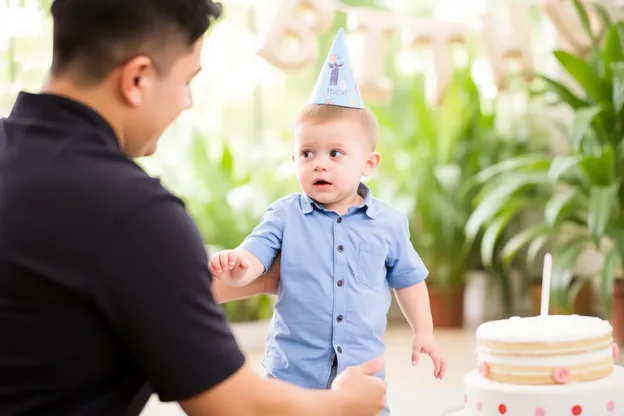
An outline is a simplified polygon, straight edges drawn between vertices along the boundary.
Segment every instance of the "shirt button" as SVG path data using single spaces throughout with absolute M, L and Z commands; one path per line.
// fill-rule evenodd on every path
M 341 223 L 342 222 L 342 218 L 340 217 L 337 218 L 337 223 Z
M 343 347 L 339 346 L 337 347 L 337 351 L 339 354 L 342 353 L 342 348 Z
M 336 319 L 338 323 L 342 322 L 343 318 L 343 316 L 342 315 L 338 315 Z
M 337 283 L 338 288 L 339 287 L 342 287 L 344 285 L 344 281 L 343 280 L 339 280 Z
M 340 244 L 337 248 L 338 252 L 343 252 L 343 246 L 341 245 Z

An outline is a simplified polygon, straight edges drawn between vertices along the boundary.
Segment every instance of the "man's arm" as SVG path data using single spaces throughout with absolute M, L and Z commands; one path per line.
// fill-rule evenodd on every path
M 218 279 L 213 279 L 211 288 L 214 300 L 218 304 L 220 304 L 243 299 L 264 293 L 264 283 L 262 277 L 261 277 L 242 287 L 234 287 L 223 281 Z
M 163 402 L 178 401 L 190 416 L 248 416 L 325 415 L 374 416 L 383 406 L 384 385 L 381 380 L 367 375 L 379 370 L 379 364 L 367 369 L 352 369 L 334 383 L 338 386 L 336 391 L 316 391 L 303 389 L 272 380 L 265 380 L 249 369 L 220 307 L 215 303 L 211 290 L 211 281 L 207 266 L 207 255 L 199 232 L 181 203 L 173 198 L 166 199 L 161 197 L 130 214 L 113 227 L 108 241 L 101 242 L 98 270 L 92 280 L 94 300 L 115 334 L 145 374 L 150 384 Z
M 376 416 L 384 404 L 383 395 L 378 402 L 374 399 L 384 388 L 381 380 L 371 375 L 382 369 L 382 362 L 368 362 L 361 366 L 349 368 L 334 381 L 337 388 L 330 390 L 319 389 L 317 390 L 305 389 L 274 379 L 261 378 L 246 365 L 231 377 L 211 390 L 190 399 L 181 401 L 180 405 L 186 413 L 192 416 L 293 416 Z M 363 380 L 365 385 L 358 383 Z

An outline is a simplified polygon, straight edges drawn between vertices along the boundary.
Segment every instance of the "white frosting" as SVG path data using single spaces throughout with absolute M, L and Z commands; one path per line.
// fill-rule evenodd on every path
M 606 335 L 612 332 L 612 327 L 608 321 L 595 317 L 572 315 L 548 315 L 523 318 L 517 317 L 512 317 L 508 319 L 486 322 L 480 325 L 476 331 L 477 339 L 505 342 L 560 342 L 580 340 L 595 338 Z
M 583 416 L 624 416 L 624 368 L 615 365 L 611 375 L 603 379 L 596 381 L 558 385 L 515 385 L 496 382 L 482 378 L 475 369 L 464 376 L 464 383 L 466 404 L 462 416 L 500 416 L 499 406 L 504 405 L 506 410 L 505 416 L 532 416 L 536 415 L 553 416 L 562 416 L 573 415 L 572 410 L 574 406 L 580 406 Z

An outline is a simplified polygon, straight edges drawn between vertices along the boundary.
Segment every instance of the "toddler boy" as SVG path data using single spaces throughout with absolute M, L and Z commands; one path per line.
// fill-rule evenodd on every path
M 263 364 L 269 375 L 307 388 L 329 388 L 335 376 L 348 366 L 361 364 L 384 353 L 383 338 L 387 322 L 386 318 L 391 299 L 389 288 L 393 288 L 402 311 L 413 330 L 412 364 L 417 363 L 420 352 L 428 353 L 434 361 L 434 377 L 442 379 L 446 365 L 435 342 L 426 282 L 428 271 L 411 244 L 408 219 L 387 204 L 372 197 L 370 190 L 360 179 L 373 173 L 380 161 L 380 155 L 375 150 L 378 128 L 374 115 L 363 106 L 348 60 L 342 28 L 338 33 L 309 103 L 294 122 L 294 161 L 302 193 L 281 198 L 268 207 L 259 224 L 238 248 L 217 253 L 209 266 L 214 276 L 234 286 L 245 286 L 267 271 L 281 248 L 281 278 Z M 386 376 L 383 369 L 377 376 Z

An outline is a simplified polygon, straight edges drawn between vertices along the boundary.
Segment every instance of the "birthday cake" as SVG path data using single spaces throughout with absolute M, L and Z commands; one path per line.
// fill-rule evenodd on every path
M 487 322 L 479 326 L 476 331 L 476 352 L 478 359 L 478 368 L 464 375 L 464 405 L 463 416 L 624 416 L 624 368 L 613 365 L 618 353 L 618 346 L 613 342 L 612 327 L 608 322 L 599 318 L 574 315 L 549 315 L 525 318 L 513 317 L 509 319 Z

